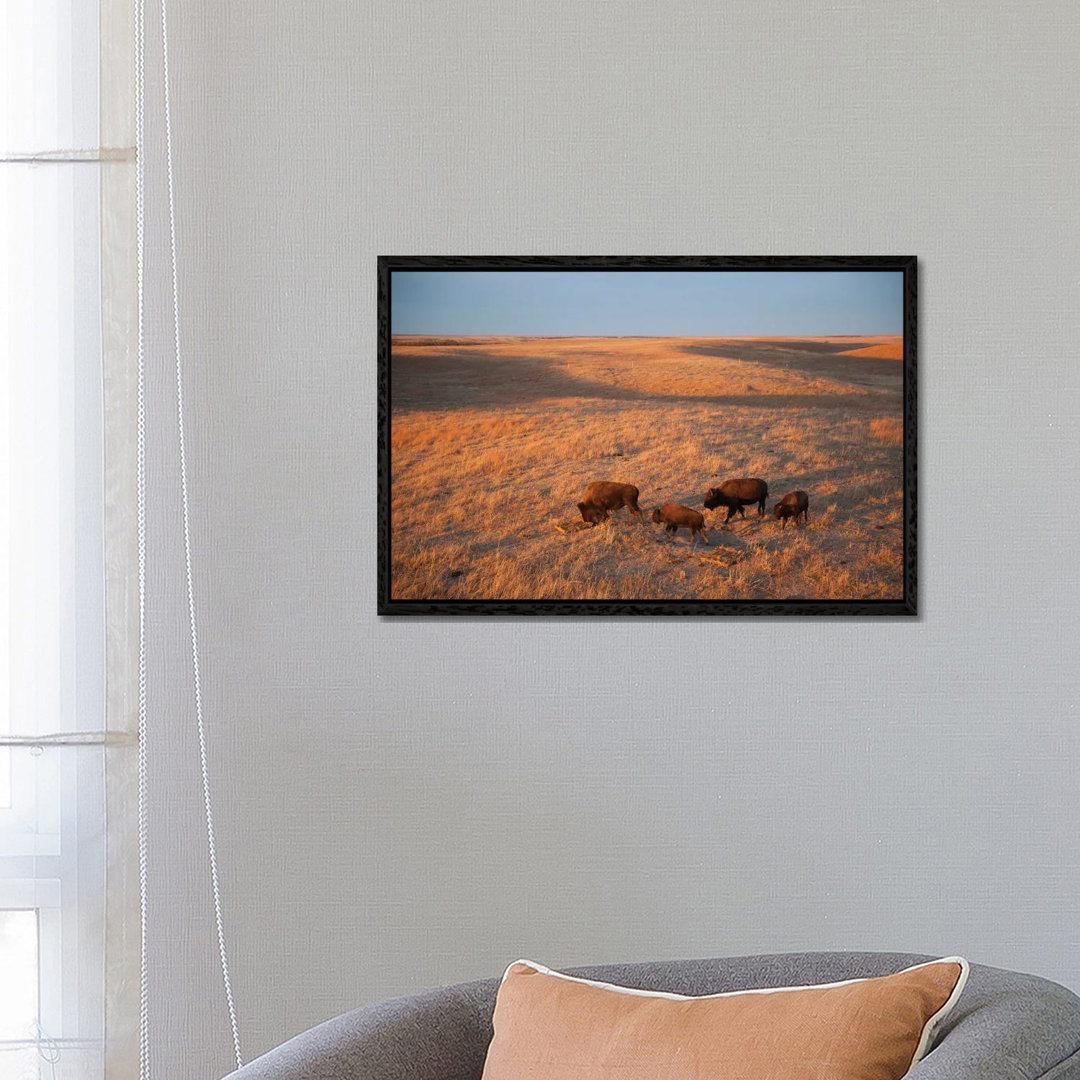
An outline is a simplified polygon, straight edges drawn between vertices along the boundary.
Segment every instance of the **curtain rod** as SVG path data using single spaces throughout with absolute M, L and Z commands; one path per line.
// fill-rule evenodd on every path
M 16 734 L 0 736 L 0 747 L 86 745 L 95 745 L 133 743 L 138 739 L 136 732 L 112 731 L 82 731 L 76 732 L 51 733 L 34 735 Z
M 134 161 L 135 155 L 135 147 L 96 147 L 80 149 L 62 149 L 33 152 L 0 154 L 0 164 L 77 164 Z

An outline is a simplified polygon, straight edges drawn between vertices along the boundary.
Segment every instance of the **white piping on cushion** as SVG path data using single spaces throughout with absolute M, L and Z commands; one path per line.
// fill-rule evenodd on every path
M 958 963 L 961 968 L 961 973 L 949 997 L 941 1008 L 924 1025 L 920 1041 L 913 1056 L 910 1068 L 922 1060 L 928 1051 L 932 1040 L 937 1028 L 955 1006 L 966 984 L 971 969 L 966 959 L 959 957 L 949 957 L 933 963 Z
M 522 959 L 509 964 L 502 978 L 503 982 L 515 966 L 524 966 L 538 973 L 576 983 L 627 995 L 679 1001 L 715 999 L 747 995 L 757 995 L 816 989 L 831 989 L 891 976 L 874 976 L 844 980 L 832 983 L 758 988 L 725 992 L 695 997 L 665 992 L 642 990 L 578 977 L 559 972 L 529 960 Z M 960 966 L 960 974 L 949 997 L 941 1008 L 925 1023 L 909 1069 L 920 1061 L 927 1053 L 935 1031 L 955 1006 L 968 980 L 970 966 L 967 960 L 956 955 L 921 963 L 892 974 L 904 974 L 937 964 L 955 964 Z

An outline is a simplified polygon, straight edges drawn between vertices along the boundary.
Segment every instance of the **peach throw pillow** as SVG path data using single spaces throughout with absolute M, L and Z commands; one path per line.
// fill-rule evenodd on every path
M 622 988 L 567 976 L 524 960 L 510 965 L 499 989 L 494 1015 L 494 1033 L 482 1080 L 898 1080 L 928 1052 L 934 1030 L 955 1004 L 969 975 L 967 961 L 954 957 L 919 965 L 889 976 L 807 987 L 744 991 L 695 998 Z

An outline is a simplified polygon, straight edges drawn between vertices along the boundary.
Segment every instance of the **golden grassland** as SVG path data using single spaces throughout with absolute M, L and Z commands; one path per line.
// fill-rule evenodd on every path
M 902 349 L 902 339 L 898 339 L 885 343 L 846 351 L 841 355 L 852 356 L 861 356 L 881 359 L 902 360 L 903 356 Z
M 394 599 L 898 599 L 902 597 L 902 372 L 900 339 L 881 337 L 792 339 L 433 338 L 399 337 L 393 339 L 391 365 L 391 592 Z M 769 517 L 759 520 L 754 507 L 722 528 L 726 510 L 704 511 L 711 545 L 689 540 L 685 529 L 673 540 L 647 518 L 652 508 L 673 501 L 701 510 L 704 490 L 728 477 L 757 476 L 769 482 Z M 632 522 L 624 509 L 596 528 L 583 528 L 575 504 L 593 479 L 636 484 L 647 523 Z M 770 513 L 775 500 L 794 488 L 810 493 L 809 526 L 781 528 Z

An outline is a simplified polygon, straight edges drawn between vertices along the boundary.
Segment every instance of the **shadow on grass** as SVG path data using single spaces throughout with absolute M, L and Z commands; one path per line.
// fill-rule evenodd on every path
M 695 356 L 710 356 L 754 363 L 780 370 L 795 371 L 805 375 L 839 380 L 855 386 L 879 389 L 902 389 L 903 365 L 899 360 L 876 357 L 844 355 L 852 350 L 876 344 L 862 341 L 836 342 L 802 341 L 761 343 L 733 341 L 682 346 L 682 351 Z
M 764 394 L 751 391 L 736 394 L 696 395 L 655 393 L 569 375 L 551 358 L 538 355 L 507 358 L 471 349 L 442 349 L 432 353 L 393 356 L 391 363 L 390 400 L 392 411 L 443 411 L 448 409 L 522 405 L 546 400 L 575 398 L 668 405 L 682 404 L 775 409 L 811 408 L 824 409 L 856 409 L 869 412 L 881 412 L 881 400 L 874 395 L 843 393 Z M 808 366 L 805 355 L 802 362 L 785 364 L 778 359 L 771 365 L 820 376 L 838 377 L 833 372 Z M 895 361 L 849 358 L 852 373 L 861 365 L 890 365 L 897 370 L 897 389 L 900 385 L 899 365 Z M 883 389 L 880 379 L 839 376 L 851 384 L 873 389 Z M 706 354 L 737 359 L 729 350 Z M 770 361 L 747 356 L 755 362 L 766 363 Z

